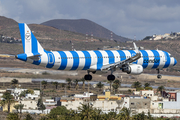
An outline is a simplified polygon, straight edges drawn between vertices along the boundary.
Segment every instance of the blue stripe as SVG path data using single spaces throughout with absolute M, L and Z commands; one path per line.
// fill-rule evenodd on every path
M 57 69 L 61 70 L 64 70 L 66 68 L 67 64 L 67 58 L 66 54 L 62 51 L 58 51 L 59 55 L 60 53 L 61 59 L 61 64 L 59 68 Z
M 127 50 L 130 52 L 131 56 L 132 57 L 136 55 L 136 52 L 133 50 Z M 137 60 L 134 62 L 132 63 L 137 64 Z
M 102 55 L 100 51 L 94 51 L 97 56 L 97 70 L 101 70 L 101 69 L 103 65 L 103 59 Z
M 109 60 L 109 64 L 115 63 L 114 54 L 113 55 L 112 51 L 108 50 L 104 50 L 107 52 Z
M 160 57 L 158 56 L 160 56 L 158 52 L 159 51 L 154 50 L 150 50 L 153 52 L 154 56 L 154 64 L 152 68 L 158 68 L 158 67 L 160 63 Z
M 40 59 L 37 61 L 33 61 L 33 64 L 38 65 L 41 63 L 41 56 Z
M 19 28 L 21 36 L 23 48 L 24 53 L 25 51 L 25 28 L 24 23 L 19 23 Z
M 162 68 L 167 68 L 170 64 L 170 58 L 169 54 L 165 51 L 162 51 L 164 52 L 166 61 L 164 67 Z
M 19 54 L 17 55 L 17 59 L 24 60 L 22 61 L 27 61 L 27 54 L 22 53 L 24 54 Z
M 121 50 L 117 50 L 118 54 L 119 52 L 120 57 L 120 61 L 122 61 L 126 59 L 126 57 L 125 53 Z
M 53 53 L 45 50 L 43 51 L 47 54 L 48 60 L 48 64 L 47 62 L 46 68 L 52 68 L 54 65 L 55 61 L 55 57 Z
M 141 54 L 142 52 L 143 58 L 143 66 L 142 64 L 143 68 L 146 68 L 148 65 L 149 58 L 148 53 L 144 50 L 140 50 Z
M 38 54 L 38 47 L 37 40 L 31 31 L 31 39 L 32 43 L 31 41 L 32 47 L 32 52 L 34 55 Z
M 90 56 L 89 52 L 85 51 L 82 51 L 85 57 L 85 65 L 83 69 L 84 70 L 86 70 L 90 68 L 91 64 L 91 54 Z
M 79 64 L 79 57 L 77 53 L 78 52 L 72 51 L 70 51 L 73 57 L 73 65 L 71 69 L 72 70 L 76 70 L 78 68 Z

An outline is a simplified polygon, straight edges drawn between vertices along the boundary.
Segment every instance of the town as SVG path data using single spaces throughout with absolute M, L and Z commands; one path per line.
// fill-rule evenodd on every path
M 118 115 L 125 109 L 129 111 L 129 116 L 133 117 L 135 115 L 142 114 L 146 115 L 150 114 L 154 118 L 162 117 L 166 117 L 170 118 L 175 117 L 180 117 L 180 104 L 179 106 L 180 98 L 180 91 L 177 89 L 167 89 L 163 86 L 159 86 L 158 88 L 153 88 L 150 83 L 146 83 L 143 85 L 138 81 L 134 82 L 130 87 L 122 87 L 120 80 L 109 81 L 109 83 L 101 82 L 96 83 L 90 85 L 88 81 L 86 81 L 82 78 L 73 80 L 68 77 L 64 83 L 59 83 L 58 81 L 52 82 L 48 82 L 44 80 L 36 83 L 36 87 L 33 89 L 29 83 L 28 88 L 25 84 L 18 82 L 18 79 L 12 79 L 8 78 L 9 83 L 6 82 L 6 85 L 2 85 L 8 89 L 0 89 L 0 93 L 1 99 L 0 103 L 1 105 L 1 110 L 8 113 L 30 113 L 27 115 L 37 115 L 41 114 L 46 115 L 50 114 L 53 109 L 57 109 L 63 105 L 66 109 L 66 110 L 80 112 L 83 108 L 84 105 L 89 106 L 93 109 L 101 110 L 101 114 L 107 114 L 113 113 Z M 81 94 L 80 93 L 72 94 L 72 93 L 79 90 L 85 92 Z M 61 94 L 58 94 L 57 91 L 61 91 Z M 48 91 L 52 94 L 47 95 Z M 25 86 L 29 89 L 24 89 Z M 23 78 L 20 79 L 23 81 Z M 0 117 L 3 118 L 2 115 Z

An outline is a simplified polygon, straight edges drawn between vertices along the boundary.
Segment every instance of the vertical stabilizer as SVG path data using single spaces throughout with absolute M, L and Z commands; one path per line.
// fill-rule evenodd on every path
M 22 41 L 22 42 L 24 53 L 28 56 L 26 57 L 31 56 L 38 55 L 44 52 L 44 50 L 33 34 L 27 25 L 28 24 L 23 23 L 19 23 L 19 27 Z

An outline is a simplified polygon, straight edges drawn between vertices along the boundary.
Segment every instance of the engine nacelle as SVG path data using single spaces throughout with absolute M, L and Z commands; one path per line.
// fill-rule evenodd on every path
M 133 64 L 131 65 L 127 65 L 122 68 L 123 73 L 124 72 L 127 72 L 127 74 L 139 75 L 140 74 L 143 72 L 143 67 L 141 65 Z

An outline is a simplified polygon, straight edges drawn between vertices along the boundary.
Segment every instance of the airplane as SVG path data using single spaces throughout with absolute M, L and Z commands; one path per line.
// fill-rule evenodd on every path
M 121 70 L 127 74 L 138 75 L 142 73 L 144 69 L 156 69 L 158 74 L 157 77 L 159 80 L 162 77 L 159 71 L 163 68 L 167 68 L 171 66 L 176 66 L 177 62 L 175 58 L 171 56 L 171 54 L 165 51 L 159 50 L 139 50 L 135 43 L 133 43 L 134 47 L 134 50 L 106 50 L 74 51 L 48 51 L 43 48 L 33 34 L 27 25 L 27 24 L 23 23 L 19 23 L 19 27 L 24 53 L 16 55 L 15 58 L 27 62 L 37 65 L 44 66 L 44 67 L 59 70 L 65 70 L 69 71 L 74 70 L 85 70 L 88 72 L 87 73 L 84 77 L 85 80 L 91 80 L 93 76 L 89 74 L 91 73 L 95 74 L 98 73 L 102 73 L 107 71 L 111 71 L 110 75 L 106 76 L 108 80 L 115 80 L 115 75 L 114 77 L 113 72 L 117 70 Z

